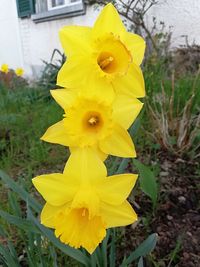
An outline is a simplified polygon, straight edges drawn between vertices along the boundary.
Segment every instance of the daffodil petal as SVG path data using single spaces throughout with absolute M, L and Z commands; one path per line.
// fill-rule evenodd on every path
M 65 110 L 72 104 L 75 99 L 76 95 L 76 92 L 72 91 L 73 90 L 61 89 L 58 89 L 54 90 L 50 90 L 52 96 L 59 105 Z
M 106 224 L 106 228 L 117 227 L 121 226 L 125 226 L 133 223 L 137 220 L 137 216 L 135 212 L 131 206 L 128 202 L 129 201 L 126 201 L 121 204 L 122 205 L 115 206 L 104 203 L 101 204 L 101 208 L 102 216 Z
M 128 129 L 132 124 L 138 115 L 141 109 L 142 109 L 143 103 L 139 101 L 139 100 L 132 96 L 127 95 L 123 95 L 119 94 L 115 99 L 114 103 L 113 104 L 113 117 L 116 122 L 120 124 L 123 128 Z
M 65 175 L 58 173 L 52 173 L 54 174 L 45 175 L 41 175 L 36 177 L 32 179 L 33 184 L 40 193 L 49 204 L 56 206 L 62 205 L 71 200 L 72 200 L 79 186 L 79 183 L 72 177 L 68 177 Z
M 59 32 L 60 40 L 64 50 L 67 57 L 69 57 L 75 53 L 83 54 L 91 49 L 90 46 L 91 27 L 82 26 L 78 26 L 72 25 L 70 26 L 66 26 L 62 28 L 61 29 Z
M 41 138 L 41 140 L 52 143 L 59 144 L 66 146 L 72 145 L 72 143 L 70 139 L 64 126 L 63 120 L 49 127 L 45 133 Z
M 67 60 L 59 71 L 57 77 L 57 85 L 67 88 L 74 89 L 80 89 L 80 85 L 83 84 L 87 84 L 88 77 L 90 76 L 92 64 L 90 62 L 89 58 L 84 56 L 80 56 L 76 55 L 78 56 L 74 56 Z
M 93 146 L 92 148 L 97 154 L 102 161 L 105 161 L 108 156 L 108 155 L 104 153 L 100 150 L 98 146 L 94 145 L 96 146 Z M 81 148 L 77 147 L 70 147 L 70 151 L 72 154 L 75 150 L 79 150 Z
M 109 103 L 110 105 L 113 101 L 115 97 L 115 94 L 114 89 L 112 83 L 107 81 L 105 77 L 99 77 L 95 74 L 97 73 L 90 73 L 91 76 L 90 77 L 87 81 L 86 85 L 83 87 L 82 91 L 82 95 L 83 95 L 89 99 L 97 98 L 104 102 L 105 103 Z M 106 94 L 106 99 L 105 97 Z
M 110 154 L 116 156 L 128 158 L 131 157 L 135 157 L 136 155 L 136 153 L 134 145 L 130 136 L 126 130 L 119 125 L 116 124 L 112 133 L 112 134 L 107 137 L 99 142 L 99 146 L 102 151 L 107 154 Z
M 130 66 L 127 74 L 117 79 L 113 82 L 114 87 L 118 95 L 118 93 L 120 93 L 130 95 L 137 98 L 141 98 L 145 96 L 145 88 L 143 75 L 141 69 L 136 65 L 132 63 Z
M 125 34 L 126 30 L 120 17 L 117 11 L 114 6 L 110 3 L 106 5 L 102 10 L 96 21 L 92 30 L 92 34 L 94 38 L 98 38 L 100 36 L 105 34 L 106 33 L 112 33 L 117 35 L 117 36 Z
M 43 208 L 41 213 L 40 220 L 41 218 L 41 223 L 47 227 L 53 228 L 55 227 L 54 222 L 56 214 L 58 214 L 60 210 L 62 210 L 65 205 L 63 206 L 53 206 L 47 203 L 46 203 Z
M 145 43 L 144 39 L 140 36 L 139 35 L 127 32 L 125 36 L 124 34 L 124 40 L 123 40 L 126 45 L 127 48 L 131 53 L 133 61 L 135 64 L 139 65 L 141 64 L 144 57 L 145 47 Z
M 75 178 L 80 180 L 80 182 L 92 182 L 96 180 L 97 179 L 101 179 L 107 176 L 107 171 L 105 166 L 98 156 L 95 152 L 95 151 L 90 148 L 80 148 L 73 151 L 67 162 L 64 170 L 64 174 L 75 179 Z
M 137 179 L 138 175 L 130 174 L 122 174 L 118 175 L 110 176 L 106 178 L 105 178 L 101 184 L 99 184 L 97 188 L 100 198 L 105 202 L 112 205 L 119 205 L 123 203 L 127 198 L 131 191 L 134 186 Z

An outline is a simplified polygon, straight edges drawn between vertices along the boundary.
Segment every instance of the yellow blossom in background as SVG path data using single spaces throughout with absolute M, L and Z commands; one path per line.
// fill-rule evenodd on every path
M 82 26 L 65 26 L 60 31 L 60 39 L 67 58 L 66 62 L 58 73 L 57 84 L 65 88 L 74 88 L 84 90 L 84 95 L 91 95 L 91 89 L 95 90 L 96 94 L 103 94 L 106 99 L 113 99 L 116 93 L 124 93 L 139 98 L 145 96 L 145 92 L 143 76 L 139 66 L 141 63 L 144 56 L 145 44 L 144 40 L 138 35 L 127 32 L 123 24 L 117 11 L 112 4 L 108 4 L 103 9 L 96 21 L 93 28 Z
M 65 111 L 64 119 L 55 124 L 48 129 L 41 139 L 48 142 L 55 143 L 67 146 L 71 149 L 78 147 L 91 147 L 98 152 L 103 160 L 109 154 L 122 157 L 135 157 L 136 154 L 133 142 L 127 130 L 131 125 L 139 113 L 143 105 L 144 104 L 134 97 L 125 95 L 118 95 L 112 104 L 102 98 L 98 97 L 94 95 L 90 98 L 86 98 L 77 94 L 77 92 L 73 90 L 61 89 L 51 90 L 51 94 L 57 102 Z
M 20 77 L 23 76 L 24 72 L 25 71 L 21 68 L 17 68 L 15 71 L 15 74 Z
M 130 193 L 137 179 L 137 175 L 131 174 L 123 174 L 107 177 L 107 170 L 103 163 L 91 149 L 87 148 L 74 151 L 70 157 L 65 167 L 63 174 L 57 173 L 39 176 L 33 179 L 33 183 L 36 188 L 43 196 L 46 202 L 41 214 L 41 223 L 46 226 L 55 229 L 55 235 L 64 243 L 76 248 L 84 247 L 90 253 L 92 253 L 105 236 L 107 227 L 108 228 L 131 224 L 137 220 L 137 216 L 131 206 L 126 199 Z
M 9 71 L 9 69 L 8 64 L 2 64 L 0 70 L 0 71 L 4 73 L 8 73 Z

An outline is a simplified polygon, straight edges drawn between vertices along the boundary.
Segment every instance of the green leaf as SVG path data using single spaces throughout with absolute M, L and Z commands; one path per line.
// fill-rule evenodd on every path
M 138 264 L 138 267 L 144 267 L 143 261 L 143 257 L 140 257 Z
M 102 243 L 101 251 L 103 259 L 103 266 L 106 267 L 107 265 L 107 260 L 108 246 L 108 242 L 110 235 L 110 229 L 107 229 L 107 233 L 105 238 L 104 239 Z
M 151 234 L 146 240 L 141 243 L 137 249 L 130 254 L 128 258 L 124 260 L 120 266 L 120 267 L 124 267 L 126 266 L 135 260 L 140 257 L 144 257 L 148 254 L 154 249 L 157 242 L 158 235 L 155 233 L 153 234 Z
M 20 267 L 18 260 L 18 258 L 13 258 L 8 248 L 6 248 L 2 245 L 0 243 L 0 255 L 2 256 L 3 260 L 4 263 L 9 267 L 9 266 L 16 267 Z
M 130 136 L 132 137 L 136 135 L 140 127 L 141 123 L 141 119 L 140 119 L 142 116 L 143 110 L 142 113 L 141 112 L 140 117 L 137 118 L 131 126 L 129 130 Z
M 115 174 L 120 174 L 124 172 L 128 165 L 129 159 L 130 158 L 126 158 L 122 159 L 122 160 Z
M 112 229 L 111 235 L 111 239 L 110 254 L 109 258 L 110 262 L 110 267 L 115 267 L 116 257 L 116 247 L 115 243 L 116 239 L 116 230 L 114 229 Z
M 10 214 L 4 211 L 0 210 L 0 214 L 1 218 L 5 219 L 8 223 L 13 224 L 18 227 L 25 231 L 36 232 L 34 233 L 39 233 L 38 229 L 33 225 L 31 221 L 24 219 L 21 218 Z
M 42 225 L 40 223 L 33 215 L 30 209 L 28 209 L 29 218 L 31 219 L 41 232 L 41 233 L 45 236 L 51 241 L 53 245 L 62 251 L 62 252 L 70 257 L 74 258 L 74 259 L 83 264 L 86 266 L 90 266 L 90 261 L 88 257 L 83 253 L 79 250 L 73 248 L 60 242 L 58 238 L 56 238 L 52 230 L 50 230 Z
M 143 192 L 150 197 L 155 207 L 157 200 L 157 186 L 156 179 L 153 172 L 150 170 L 151 169 L 138 161 L 139 160 L 133 159 L 133 164 L 135 165 L 139 172 L 139 176 L 140 186 Z
M 1 170 L 0 171 L 0 177 L 4 183 L 6 185 L 15 192 L 26 202 L 28 201 L 30 206 L 37 212 L 39 213 L 41 210 L 41 205 L 25 190 L 18 184 L 5 173 Z
M 13 215 L 20 217 L 22 217 L 21 210 L 18 202 L 17 197 L 15 193 L 12 192 L 14 191 L 9 191 L 8 194 L 8 198 L 9 206 L 11 207 Z

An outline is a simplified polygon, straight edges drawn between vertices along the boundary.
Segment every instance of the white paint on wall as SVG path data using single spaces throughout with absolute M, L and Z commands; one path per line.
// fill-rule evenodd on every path
M 42 60 L 49 61 L 53 51 L 55 48 L 62 49 L 59 41 L 58 32 L 61 27 L 65 25 L 87 25 L 92 26 L 98 14 L 92 7 L 87 8 L 86 15 L 82 16 L 43 22 L 36 24 L 29 18 L 21 19 L 17 18 L 16 0 L 0 0 L 0 64 L 7 63 L 14 68 L 20 66 L 24 67 L 27 75 L 31 78 L 33 78 L 38 75 L 44 65 L 43 65 Z M 177 46 L 185 42 L 183 35 L 188 35 L 188 39 L 191 44 L 194 40 L 198 44 L 200 44 L 200 0 L 160 0 L 161 3 L 151 9 L 147 17 L 147 22 L 150 28 L 152 24 L 152 17 L 155 16 L 158 22 L 163 20 L 167 28 L 168 27 L 172 27 L 173 34 L 172 37 L 172 47 Z
M 200 0 L 160 0 L 158 4 L 153 7 L 149 11 L 147 20 L 148 22 L 148 26 L 151 27 L 152 25 L 152 17 L 154 16 L 158 22 L 162 20 L 165 24 L 167 30 L 171 26 L 172 36 L 172 47 L 176 47 L 185 44 L 185 36 L 187 36 L 189 44 L 195 43 L 200 45 Z
M 23 60 L 22 53 L 21 40 L 19 30 L 18 19 L 16 10 L 17 10 L 16 4 L 16 0 L 0 0 L 0 65 L 4 63 L 6 63 L 12 68 L 23 67 Z
M 69 18 L 50 21 L 38 23 L 34 23 L 30 18 L 23 19 L 19 19 L 21 36 L 21 40 L 23 49 L 23 55 L 25 68 L 28 75 L 33 77 L 40 75 L 41 70 L 44 65 L 42 60 L 49 61 L 51 57 L 53 50 L 56 48 L 62 51 L 62 48 L 59 39 L 59 31 L 63 26 L 70 25 L 92 25 L 95 20 L 97 14 L 94 11 L 91 7 L 87 9 L 87 16 L 81 16 Z

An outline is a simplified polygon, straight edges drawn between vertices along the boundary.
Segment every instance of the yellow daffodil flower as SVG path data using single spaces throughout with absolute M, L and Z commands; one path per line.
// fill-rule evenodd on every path
M 24 72 L 25 71 L 21 68 L 17 68 L 15 71 L 15 74 L 19 77 L 23 76 Z
M 130 193 L 137 179 L 137 175 L 133 174 L 123 174 L 107 177 L 106 167 L 103 163 L 92 150 L 87 148 L 76 151 L 71 155 L 67 163 L 63 174 L 57 173 L 39 176 L 33 179 L 33 183 L 36 188 L 43 196 L 46 202 L 41 214 L 41 223 L 46 226 L 55 229 L 55 235 L 64 243 L 76 248 L 84 247 L 90 253 L 92 253 L 105 236 L 107 227 L 108 228 L 131 224 L 137 220 L 137 216 L 131 206 L 126 199 Z
M 66 62 L 58 73 L 57 84 L 65 88 L 82 88 L 85 96 L 85 85 L 86 83 L 90 94 L 92 89 L 101 94 L 102 94 L 108 99 L 113 99 L 116 93 L 124 93 L 139 98 L 145 96 L 144 82 L 142 73 L 139 66 L 141 63 L 144 55 L 145 43 L 141 37 L 135 34 L 127 32 L 123 24 L 117 11 L 112 4 L 107 4 L 100 14 L 93 28 L 81 26 L 65 26 L 60 31 L 60 39 L 67 58 Z
M 2 64 L 0 70 L 2 71 L 0 72 L 7 73 L 9 72 L 9 69 L 8 64 Z
M 91 98 L 87 98 L 80 96 L 73 90 L 60 89 L 50 91 L 52 95 L 57 102 L 65 111 L 64 119 L 47 129 L 46 133 L 40 138 L 43 140 L 51 143 L 55 143 L 68 146 L 72 149 L 75 147 L 92 147 L 98 152 L 103 160 L 109 154 L 121 157 L 135 157 L 136 155 L 134 145 L 130 136 L 127 131 L 139 113 L 143 105 L 139 100 L 134 97 L 125 95 L 118 95 L 112 105 L 101 98 L 93 96 Z

